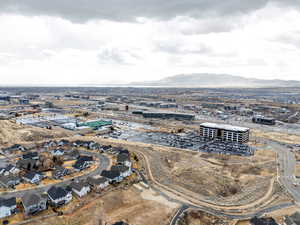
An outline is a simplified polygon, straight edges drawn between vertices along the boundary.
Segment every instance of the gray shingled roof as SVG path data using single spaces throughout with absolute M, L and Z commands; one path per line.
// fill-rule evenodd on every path
M 86 182 L 82 181 L 78 181 L 80 182 L 72 182 L 70 185 L 71 188 L 77 190 L 77 191 L 81 191 L 84 187 L 89 186 Z
M 43 199 L 42 196 L 34 193 L 30 193 L 32 194 L 25 194 L 21 199 L 23 206 L 26 208 L 30 206 L 39 204 Z

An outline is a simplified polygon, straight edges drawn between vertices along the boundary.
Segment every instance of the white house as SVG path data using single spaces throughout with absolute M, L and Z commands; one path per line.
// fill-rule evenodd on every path
M 109 187 L 109 181 L 108 179 L 104 177 L 96 178 L 88 177 L 88 179 L 87 180 L 90 185 L 96 189 L 103 189 L 107 187 L 108 185 Z
M 45 197 L 41 195 L 33 193 L 28 193 L 21 197 L 22 204 L 24 208 L 24 211 L 26 215 L 35 214 L 41 211 L 46 210 L 47 206 L 47 197 Z
M 17 174 L 21 171 L 15 166 L 10 164 L 4 169 L 6 169 L 6 173 L 7 172 L 10 174 Z
M 17 167 L 11 164 L 7 165 L 6 167 L 2 168 L 0 168 L 0 174 L 6 176 L 8 176 L 10 174 L 18 174 L 20 171 Z
M 72 182 L 70 185 L 71 188 L 74 193 L 80 197 L 82 197 L 92 190 L 90 189 L 90 185 L 86 182 L 80 181 L 78 182 Z
M 72 193 L 67 191 L 67 190 L 61 187 L 58 187 L 52 186 L 47 192 L 49 199 L 51 203 L 54 207 L 58 207 L 68 203 L 72 200 Z
M 132 173 L 132 171 L 130 167 L 123 165 L 115 165 L 111 167 L 111 170 L 114 171 L 119 171 L 121 176 L 124 178 L 130 176 Z
M 4 205 L 1 205 L 0 208 L 0 218 L 4 218 L 10 216 L 11 215 L 11 211 L 10 208 Z
M 35 184 L 39 183 L 43 178 L 43 175 L 40 173 L 35 172 L 31 171 L 27 173 L 23 176 L 23 180 L 25 180 L 25 181 L 30 183 Z
M 101 172 L 101 176 L 106 178 L 110 181 L 109 182 L 113 183 L 116 182 L 121 182 L 123 180 L 123 176 L 121 176 L 120 171 L 116 170 L 104 170 Z
M 118 153 L 117 160 L 118 164 L 124 165 L 128 167 L 131 167 L 132 163 L 131 163 L 129 154 L 125 153 L 120 153 L 119 155 Z
M 60 156 L 64 155 L 64 150 L 62 149 L 56 149 L 51 152 L 53 156 Z
M 13 197 L 8 199 L 2 199 L 1 197 L 0 202 L 0 218 L 4 218 L 10 216 L 14 213 L 16 212 L 17 205 L 16 204 L 16 199 L 17 198 Z

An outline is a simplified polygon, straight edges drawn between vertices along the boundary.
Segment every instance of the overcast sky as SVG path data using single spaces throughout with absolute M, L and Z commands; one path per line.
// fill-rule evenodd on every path
M 85 84 L 98 84 L 112 82 L 127 82 L 159 79 L 172 75 L 190 73 L 219 73 L 269 79 L 293 79 L 300 80 L 300 1 L 296 0 L 132 0 L 46 0 L 0 0 L 0 84 L 34 84 L 72 85 Z

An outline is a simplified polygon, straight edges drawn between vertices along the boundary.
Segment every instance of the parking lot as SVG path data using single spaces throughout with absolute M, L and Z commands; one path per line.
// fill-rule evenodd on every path
M 127 130 L 117 131 L 110 135 L 111 138 L 119 139 L 137 142 L 160 145 L 170 147 L 174 147 L 184 149 L 188 149 L 196 151 L 200 151 L 212 153 L 232 155 L 250 156 L 254 154 L 254 149 L 249 146 L 245 144 L 232 143 L 228 142 L 224 142 L 220 140 L 208 140 L 201 136 L 196 132 L 191 132 L 179 134 L 166 133 L 160 132 L 142 132 L 137 130 L 129 129 Z
M 202 151 L 210 153 L 216 153 L 221 154 L 232 155 L 249 156 L 254 155 L 254 148 L 252 148 L 249 146 L 245 144 L 234 143 L 228 142 L 223 142 L 219 140 L 213 140 L 215 141 L 210 141 L 202 145 L 199 149 L 201 151 Z

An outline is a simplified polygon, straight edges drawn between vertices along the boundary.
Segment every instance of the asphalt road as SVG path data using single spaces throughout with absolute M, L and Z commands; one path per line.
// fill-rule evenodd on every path
M 175 215 L 172 219 L 170 223 L 170 225 L 176 225 L 178 221 L 181 217 L 185 211 L 189 209 L 189 206 L 187 205 L 182 205 L 178 210 Z
M 66 180 L 64 180 L 60 183 L 45 185 L 40 185 L 35 188 L 27 190 L 16 190 L 8 192 L 4 192 L 0 194 L 0 197 L 8 198 L 11 197 L 21 197 L 25 195 L 25 194 L 34 193 L 42 193 L 47 191 L 51 186 L 58 185 L 67 185 L 71 183 L 73 178 L 70 179 Z M 104 155 L 97 152 L 94 152 L 84 151 L 86 156 L 87 155 L 93 156 L 99 159 L 99 164 L 96 169 L 90 172 L 80 176 L 76 177 L 75 178 L 75 179 L 82 178 L 86 178 L 89 176 L 100 175 L 103 170 L 107 169 L 110 164 L 110 160 Z
M 269 148 L 276 152 L 278 154 L 279 170 L 279 181 L 284 185 L 286 189 L 292 196 L 296 204 L 300 205 L 300 186 L 294 184 L 298 183 L 296 179 L 295 174 L 296 160 L 294 155 L 290 148 L 288 148 L 281 144 L 273 141 L 268 141 L 268 144 Z
M 223 211 L 203 206 L 198 206 L 198 207 L 191 205 L 183 204 L 178 210 L 174 216 L 169 224 L 170 225 L 176 225 L 178 221 L 183 215 L 186 211 L 190 209 L 199 210 L 205 212 L 206 212 L 217 217 L 222 217 L 233 220 L 244 220 L 249 219 L 255 217 L 261 217 L 268 213 L 270 213 L 274 211 L 286 208 L 288 208 L 294 205 L 293 203 L 282 203 L 284 204 L 280 204 L 270 207 L 260 210 L 254 213 L 248 213 L 241 215 L 237 215 L 224 212 Z

